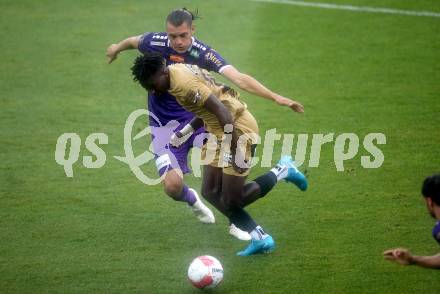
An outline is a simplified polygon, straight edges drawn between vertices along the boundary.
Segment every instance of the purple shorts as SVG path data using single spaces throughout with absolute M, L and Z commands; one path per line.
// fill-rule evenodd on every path
M 180 169 L 184 174 L 192 172 L 188 166 L 188 155 L 192 147 L 202 148 L 205 136 L 201 135 L 206 133 L 204 128 L 200 128 L 189 137 L 187 141 L 178 147 L 173 146 L 169 143 L 173 133 L 183 128 L 189 121 L 181 123 L 174 131 L 177 121 L 175 124 L 171 123 L 161 127 L 152 127 L 152 150 L 155 156 L 157 169 L 160 176 L 161 176 L 167 171 L 173 169 Z

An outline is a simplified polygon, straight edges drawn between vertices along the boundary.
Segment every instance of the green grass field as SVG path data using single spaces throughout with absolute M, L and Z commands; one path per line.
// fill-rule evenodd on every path
M 427 215 L 420 189 L 424 177 L 440 170 L 440 119 L 440 18 L 354 12 L 242 1 L 14 1 L 0 0 L 0 131 L 0 293 L 103 293 L 200 293 L 186 281 L 186 268 L 195 256 L 209 254 L 220 258 L 225 270 L 224 282 L 214 293 L 438 293 L 439 272 L 413 267 L 404 267 L 382 260 L 382 250 L 403 245 L 418 254 L 435 254 L 440 249 L 430 235 L 434 220 Z M 124 52 L 111 66 L 106 63 L 105 50 L 109 44 L 146 31 L 163 31 L 165 17 L 171 10 L 183 6 L 199 9 L 203 19 L 197 22 L 197 37 L 212 46 L 240 70 L 249 73 L 277 92 L 303 102 L 306 112 L 301 116 L 265 100 L 243 93 L 244 99 L 259 122 L 261 132 L 276 127 L 278 133 L 309 134 L 309 147 L 303 169 L 307 167 L 312 134 L 355 133 L 362 139 L 368 133 L 385 133 L 388 143 L 379 146 L 386 159 L 379 169 L 364 169 L 360 157 L 369 154 L 361 147 L 357 157 L 345 162 L 345 172 L 337 172 L 333 160 L 333 142 L 323 146 L 319 168 L 308 168 L 310 188 L 305 194 L 282 182 L 269 195 L 247 209 L 277 241 L 278 249 L 271 255 L 240 258 L 234 254 L 246 245 L 227 234 L 227 220 L 216 212 L 217 225 L 202 225 L 183 204 L 170 200 L 159 186 L 147 186 L 138 181 L 127 166 L 112 157 L 123 155 L 123 131 L 126 118 L 133 110 L 145 107 L 145 93 L 131 78 L 129 68 L 137 52 Z M 69 179 L 54 158 L 57 137 L 66 132 L 77 132 L 82 140 L 80 159 L 73 167 L 74 177 Z M 440 12 L 440 2 L 433 0 L 405 1 L 389 0 L 325 0 L 333 3 Z M 82 164 L 82 156 L 90 154 L 84 146 L 85 137 L 94 132 L 107 133 L 110 142 L 102 147 L 107 155 L 105 167 L 87 170 Z M 190 186 L 200 189 L 201 180 L 190 175 L 186 179 Z M 137 155 L 147 146 L 147 141 L 136 145 Z M 149 162 L 147 172 L 154 176 L 155 163 Z M 260 167 L 252 171 L 251 178 L 267 170 Z M 272 163 L 281 153 L 277 145 Z M 137 123 L 139 131 L 146 124 Z

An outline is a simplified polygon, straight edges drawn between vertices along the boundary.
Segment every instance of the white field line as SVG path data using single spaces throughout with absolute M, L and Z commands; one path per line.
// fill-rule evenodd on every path
M 329 9 L 344 10 L 360 12 L 380 13 L 404 15 L 415 16 L 436 17 L 440 17 L 440 13 L 428 11 L 421 11 L 403 10 L 387 8 L 373 7 L 359 6 L 347 5 L 343 5 L 326 3 L 308 2 L 304 1 L 286 0 L 253 0 L 251 1 L 258 2 L 272 3 L 283 4 L 301 6 L 319 8 Z

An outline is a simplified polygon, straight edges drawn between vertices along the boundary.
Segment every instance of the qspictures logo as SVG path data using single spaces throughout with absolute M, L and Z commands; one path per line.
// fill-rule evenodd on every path
M 386 136 L 382 133 L 370 133 L 361 138 L 356 133 L 300 134 L 279 134 L 274 127 L 266 131 L 263 137 L 253 133 L 251 142 L 263 150 L 260 157 L 254 156 L 246 167 L 250 168 L 259 165 L 266 168 L 271 167 L 274 156 L 277 161 L 281 155 L 294 154 L 295 162 L 298 168 L 305 163 L 308 149 L 309 153 L 308 167 L 313 168 L 319 167 L 322 145 L 333 143 L 333 159 L 336 171 L 344 171 L 344 163 L 354 159 L 361 149 L 369 154 L 360 157 L 360 166 L 369 169 L 376 169 L 381 167 L 386 157 L 378 145 L 386 145 Z M 139 109 L 132 112 L 126 120 L 123 132 L 124 142 L 124 156 L 113 156 L 114 159 L 126 164 L 139 181 L 148 185 L 156 185 L 162 181 L 165 173 L 157 178 L 149 178 L 140 167 L 154 160 L 158 169 L 171 169 L 171 162 L 178 162 L 171 152 L 157 154 L 158 150 L 170 150 L 170 139 L 180 124 L 174 120 L 162 125 L 159 119 L 152 113 L 145 109 Z M 55 162 L 62 166 L 67 177 L 74 177 L 74 166 L 79 161 L 82 143 L 79 135 L 75 133 L 64 133 L 58 137 L 55 150 Z M 92 133 L 85 138 L 84 146 L 93 156 L 82 156 L 82 163 L 84 167 L 94 169 L 103 167 L 107 160 L 107 153 L 99 146 L 108 144 L 109 140 L 108 135 L 104 133 Z M 205 133 L 201 133 L 194 137 L 192 145 L 202 147 L 203 143 L 221 146 L 220 150 L 226 150 L 222 157 L 227 158 L 230 139 L 226 134 L 220 141 L 215 137 Z M 190 166 L 195 177 L 201 177 L 203 165 L 210 164 L 215 156 L 202 156 L 201 148 L 192 148 L 190 152 L 191 158 Z M 152 135 L 152 143 L 147 150 L 138 155 L 134 154 L 132 142 Z M 147 121 L 154 122 L 155 126 L 147 127 L 132 137 L 134 123 L 141 118 L 143 122 Z M 281 146 L 281 154 L 275 154 L 275 145 Z M 296 136 L 296 151 L 292 150 Z M 308 146 L 311 137 L 311 147 Z M 230 134 L 230 129 L 225 131 Z

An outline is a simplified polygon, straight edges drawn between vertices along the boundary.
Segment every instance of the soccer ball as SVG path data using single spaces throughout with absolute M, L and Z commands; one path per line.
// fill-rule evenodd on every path
M 188 269 L 188 278 L 192 285 L 200 289 L 206 289 L 215 288 L 223 279 L 223 268 L 220 262 L 215 258 L 211 256 L 206 255 L 204 256 L 200 256 L 194 259 L 191 263 Z

